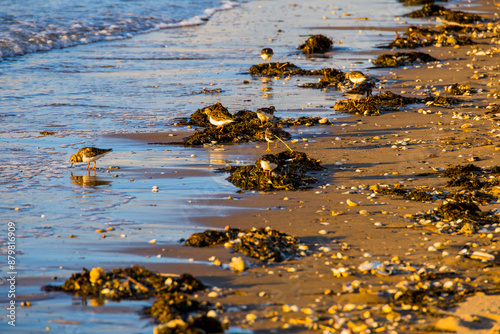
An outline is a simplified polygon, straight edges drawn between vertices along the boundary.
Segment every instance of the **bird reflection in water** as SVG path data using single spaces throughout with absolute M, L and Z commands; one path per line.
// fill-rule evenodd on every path
M 106 180 L 100 177 L 96 176 L 96 172 L 95 170 L 92 172 L 89 170 L 87 175 L 75 175 L 71 172 L 71 183 L 73 183 L 83 187 L 90 187 L 90 188 L 94 187 L 110 185 L 111 181 Z

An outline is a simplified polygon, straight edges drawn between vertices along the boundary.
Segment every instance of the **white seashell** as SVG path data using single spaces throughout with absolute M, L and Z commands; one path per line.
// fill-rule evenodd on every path
M 373 269 L 375 269 L 382 266 L 382 264 L 380 261 L 376 261 L 368 262 L 370 261 L 366 261 L 364 262 L 358 266 L 358 270 L 362 271 L 363 272 L 370 271 Z
M 493 262 L 495 260 L 495 256 L 491 254 L 483 252 L 475 251 L 470 255 L 471 260 L 472 259 L 482 260 L 485 261 L 489 261 Z

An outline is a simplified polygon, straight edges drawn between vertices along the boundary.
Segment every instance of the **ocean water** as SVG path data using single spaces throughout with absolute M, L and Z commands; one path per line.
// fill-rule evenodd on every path
M 0 5 L 0 58 L 20 56 L 30 53 L 63 48 L 100 41 L 106 41 L 129 38 L 136 34 L 168 28 L 202 24 L 207 20 L 218 10 L 230 9 L 238 3 L 234 1 L 224 0 L 197 0 L 185 1 L 163 0 L 158 1 L 152 0 L 105 0 L 101 1 L 91 0 L 76 1 L 51 0 L 45 1 L 34 0 L 18 1 L 1 0 Z
M 235 197 L 236 188 L 225 180 L 226 175 L 213 173 L 213 169 L 229 164 L 252 164 L 256 157 L 224 155 L 214 148 L 189 148 L 155 145 L 107 136 L 121 133 L 168 132 L 174 135 L 186 129 L 173 126 L 176 118 L 187 117 L 197 109 L 219 101 L 231 111 L 275 105 L 279 116 L 317 115 L 340 121 L 342 116 L 330 108 L 343 96 L 336 90 L 304 90 L 297 86 L 319 78 L 254 78 L 245 73 L 252 64 L 263 62 L 259 55 L 262 47 L 273 47 L 275 54 L 272 61 L 289 61 L 308 69 L 327 67 L 368 71 L 373 48 L 394 38 L 394 28 L 420 22 L 405 20 L 401 15 L 411 10 L 395 0 L 362 1 L 318 0 L 303 1 L 281 0 L 253 1 L 185 0 L 181 1 L 87 0 L 10 1 L 0 0 L 0 150 L 0 213 L 4 232 L 9 221 L 16 223 L 17 247 L 16 264 L 20 278 L 59 276 L 58 284 L 83 266 L 111 268 L 136 263 L 163 263 L 166 271 L 173 259 L 127 255 L 122 250 L 148 246 L 151 239 L 156 239 L 158 245 L 173 243 L 207 227 L 194 223 L 194 219 L 209 215 L 227 215 L 236 203 L 215 207 L 209 204 L 212 199 Z M 88 305 L 75 305 L 68 296 L 56 295 L 48 301 L 34 299 L 32 308 L 20 308 L 17 333 L 40 333 L 50 326 L 57 333 L 112 332 L 117 329 L 124 333 L 151 333 L 152 325 L 136 316 L 141 303 L 133 304 L 127 311 L 106 305 L 107 312 Z M 83 146 L 113 148 L 113 152 L 97 162 L 97 172 L 87 172 L 84 164 L 69 169 L 69 157 Z M 322 33 L 334 39 L 334 49 L 322 57 L 304 57 L 295 48 L 313 33 Z M 39 294 L 39 286 L 20 283 L 18 295 Z M 0 315 L 0 332 L 10 332 L 4 313 Z M 7 302 L 4 280 L 0 288 L 0 303 Z M 95 230 L 113 228 L 103 239 Z M 221 89 L 219 94 L 202 94 L 203 89 Z M 0 239 L 5 254 L 6 233 L 1 232 Z M 194 173 L 195 177 L 185 177 L 186 169 Z M 153 186 L 159 186 L 159 193 L 151 192 Z M 62 320 L 74 321 L 79 324 L 64 324 Z

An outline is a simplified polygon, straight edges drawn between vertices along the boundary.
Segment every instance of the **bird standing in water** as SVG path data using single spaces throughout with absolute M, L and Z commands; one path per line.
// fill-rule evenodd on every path
M 112 151 L 112 149 L 101 149 L 93 147 L 85 147 L 79 150 L 78 150 L 76 154 L 72 155 L 70 159 L 71 163 L 71 168 L 74 163 L 85 162 L 89 162 L 86 169 L 89 170 L 90 163 L 94 161 L 94 165 L 92 169 L 96 170 L 96 161 L 101 158 L 105 155 Z
M 268 59 L 270 63 L 273 54 L 274 54 L 272 49 L 270 48 L 265 48 L 261 50 L 261 52 L 260 56 L 264 59 L 264 62 L 265 64 Z

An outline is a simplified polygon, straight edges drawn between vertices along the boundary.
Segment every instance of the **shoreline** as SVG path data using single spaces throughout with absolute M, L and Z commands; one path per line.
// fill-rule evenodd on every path
M 223 315 L 230 318 L 233 325 L 251 329 L 256 333 L 280 332 L 307 333 L 316 331 L 307 328 L 311 319 L 329 316 L 329 306 L 336 305 L 339 312 L 348 305 L 386 305 L 387 300 L 379 296 L 382 291 L 409 276 L 403 274 L 384 278 L 356 273 L 346 278 L 335 278 L 330 269 L 344 265 L 353 270 L 368 260 L 388 261 L 396 257 L 417 268 L 432 270 L 445 266 L 463 272 L 460 277 L 468 276 L 474 282 L 484 277 L 482 263 L 458 256 L 458 251 L 474 242 L 478 250 L 496 254 L 497 262 L 487 273 L 489 279 L 499 274 L 498 234 L 489 239 L 480 233 L 472 236 L 442 234 L 427 226 L 408 228 L 413 223 L 404 216 L 432 209 L 440 202 L 420 203 L 382 195 L 370 197 L 369 187 L 378 184 L 402 184 L 411 188 L 422 187 L 444 189 L 446 178 L 436 174 L 433 168 L 444 168 L 471 163 L 486 167 L 500 165 L 500 147 L 497 134 L 485 135 L 499 126 L 486 117 L 457 117 L 455 113 L 483 116 L 491 102 L 499 106 L 497 101 L 488 97 L 486 90 L 461 99 L 462 108 L 418 105 L 372 117 L 348 116 L 339 120 L 344 126 L 333 126 L 305 135 L 311 141 L 291 145 L 293 149 L 306 152 L 310 157 L 320 159 L 326 170 L 313 174 L 320 180 L 315 188 L 307 191 L 233 194 L 240 199 L 233 204 L 240 209 L 225 217 L 206 217 L 195 219 L 201 226 L 223 228 L 227 226 L 245 229 L 268 226 L 297 237 L 315 251 L 311 256 L 279 263 L 264 265 L 248 258 L 255 266 L 239 275 L 213 265 L 176 265 L 167 267 L 171 273 L 191 272 L 203 281 L 223 290 L 216 300 L 237 310 Z M 441 68 L 430 64 L 387 69 L 389 73 L 376 78 L 395 81 L 385 86 L 387 90 L 407 96 L 420 96 L 420 91 L 415 86 L 428 85 L 447 95 L 443 88 L 456 82 L 487 88 L 485 81 L 470 80 L 475 70 L 468 67 L 470 47 L 446 48 L 426 47 L 425 51 L 440 59 L 439 64 L 455 63 Z M 498 299 L 479 292 L 447 312 L 446 322 L 440 323 L 430 317 L 420 317 L 420 322 L 441 330 L 455 330 L 461 333 L 485 333 L 500 326 L 497 309 Z M 173 245 L 169 247 L 150 247 L 134 251 L 142 255 L 167 254 L 202 261 L 214 256 L 225 264 L 237 255 L 221 247 L 199 249 Z M 264 153 L 260 142 L 241 145 L 225 145 L 225 154 L 257 158 Z M 339 293 L 354 281 L 362 281 L 360 292 L 352 294 Z M 346 198 L 357 202 L 361 205 L 353 208 L 346 205 Z M 402 327 L 413 333 L 412 318 Z M 446 245 L 436 252 L 428 250 L 437 243 Z M 299 307 L 296 312 L 284 311 L 284 305 Z M 230 200 L 213 201 L 211 205 L 226 205 Z M 484 211 L 496 208 L 494 203 L 480 207 Z M 148 268 L 161 271 L 164 267 L 152 264 Z M 485 58 L 485 64 L 495 64 L 495 58 Z M 360 215 L 360 209 L 369 210 L 370 215 Z M 338 216 L 328 216 L 331 211 L 344 213 Z M 499 91 L 497 82 L 488 91 Z M 344 250 L 341 244 L 349 244 L 349 250 Z M 329 247 L 331 251 L 320 251 L 321 247 Z M 348 258 L 337 258 L 339 252 Z M 490 137 L 492 141 L 484 141 L 483 137 Z M 404 139 L 409 145 L 400 146 Z M 427 173 L 435 174 L 431 176 L 418 176 Z M 479 162 L 470 160 L 479 156 Z
M 479 249 L 498 255 L 497 235 L 492 239 L 479 234 L 470 236 L 440 234 L 428 227 L 411 227 L 405 215 L 432 209 L 438 202 L 420 203 L 403 200 L 386 195 L 378 195 L 370 198 L 372 185 L 401 183 L 409 187 L 423 186 L 443 189 L 446 179 L 438 175 L 422 176 L 418 174 L 433 173 L 433 169 L 471 163 L 468 159 L 478 156 L 481 160 L 472 162 L 479 166 L 500 165 L 498 135 L 491 133 L 493 144 L 488 145 L 481 139 L 493 129 L 498 129 L 498 124 L 488 119 L 455 117 L 454 112 L 484 116 L 488 102 L 500 103 L 487 97 L 488 91 L 470 96 L 471 106 L 457 109 L 420 105 L 371 117 L 353 115 L 340 118 L 336 125 L 293 129 L 295 136 L 309 140 L 289 145 L 295 150 L 306 152 L 312 158 L 320 159 L 326 169 L 312 174 L 320 181 L 307 191 L 261 193 L 257 192 L 231 193 L 231 198 L 202 199 L 197 204 L 205 206 L 231 208 L 226 216 L 197 217 L 192 220 L 198 229 L 229 226 L 245 229 L 268 226 L 298 237 L 311 248 L 311 256 L 275 264 L 264 265 L 249 259 L 255 266 L 240 275 L 213 265 L 181 263 L 153 263 L 155 256 L 189 259 L 206 262 L 212 255 L 227 264 L 235 255 L 223 247 L 200 249 L 184 247 L 177 244 L 164 244 L 132 249 L 132 254 L 151 258 L 150 263 L 142 263 L 146 268 L 159 272 L 177 273 L 190 272 L 202 281 L 222 289 L 218 299 L 200 293 L 199 299 L 222 303 L 232 310 L 222 315 L 230 318 L 232 325 L 252 329 L 256 334 L 274 332 L 301 333 L 318 332 L 306 327 L 310 318 L 333 317 L 330 306 L 361 305 L 385 305 L 388 301 L 379 297 L 379 292 L 408 277 L 404 275 L 384 277 L 356 273 L 355 268 L 365 261 L 389 261 L 396 256 L 415 267 L 446 266 L 460 270 L 478 280 L 478 272 L 484 269 L 480 263 L 455 256 L 468 243 L 477 243 Z M 466 66 L 471 62 L 466 52 L 472 48 L 431 47 L 424 49 L 442 62 L 458 63 L 438 68 L 433 65 L 381 70 L 388 73 L 376 77 L 390 82 L 384 89 L 403 95 L 419 96 L 421 91 L 414 87 L 421 85 L 435 86 L 442 93 L 443 87 L 457 82 L 498 92 L 498 81 L 488 88 L 485 80 L 470 80 L 475 70 Z M 253 161 L 265 153 L 266 142 L 224 146 L 219 156 Z M 117 134 L 103 137 L 159 143 L 175 140 L 189 132 Z M 490 322 L 499 327 L 498 318 L 491 316 L 495 301 L 478 295 L 484 309 L 471 309 L 481 318 L 476 327 Z M 450 313 L 452 317 L 458 316 L 462 323 L 453 325 L 460 330 L 475 324 L 461 312 Z M 333 277 L 332 269 L 340 266 L 350 267 L 354 275 L 340 278 Z M 363 288 L 352 294 L 345 293 L 345 286 L 360 280 Z M 209 163 L 195 166 L 200 176 L 212 173 Z M 299 312 L 283 312 L 283 305 L 297 305 Z M 428 248 L 438 242 L 446 245 L 437 252 L 429 252 Z M 499 272 L 497 263 L 486 275 L 490 279 Z M 361 204 L 357 208 L 346 205 L 347 198 Z M 494 209 L 495 203 L 480 207 L 483 211 Z M 193 170 L 181 172 L 182 177 L 193 176 Z M 497 55 L 487 59 L 490 66 L 494 66 Z M 390 52 L 375 49 L 374 54 Z M 361 209 L 369 211 L 369 215 L 360 214 Z M 138 169 L 132 172 L 138 176 L 143 170 Z M 329 247 L 331 251 L 321 251 L 320 247 Z M 344 213 L 333 217 L 331 211 Z M 446 80 L 451 71 L 453 81 Z M 343 244 L 348 244 L 350 249 L 344 250 Z M 408 138 L 408 145 L 400 144 Z M 446 250 L 450 255 L 441 255 Z M 476 328 L 477 333 L 486 333 Z

